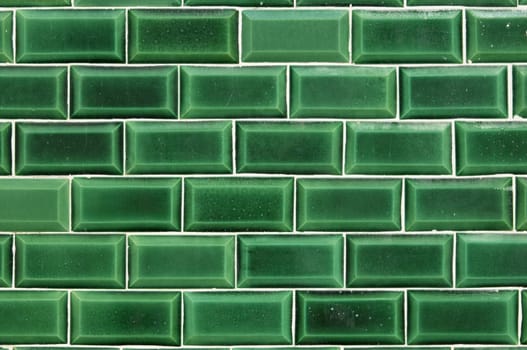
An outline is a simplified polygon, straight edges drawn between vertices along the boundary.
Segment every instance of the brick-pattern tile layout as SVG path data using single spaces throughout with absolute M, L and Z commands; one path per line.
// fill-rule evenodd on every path
M 0 0 L 0 350 L 255 350 L 520 350 L 527 346 L 527 0 Z

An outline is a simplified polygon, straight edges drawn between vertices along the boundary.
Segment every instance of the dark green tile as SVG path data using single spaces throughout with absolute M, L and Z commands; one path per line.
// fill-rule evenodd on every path
M 71 297 L 71 344 L 116 345 L 134 344 L 149 345 L 180 345 L 180 315 L 181 295 L 177 292 L 166 293 L 158 292 L 136 292 L 132 293 L 120 292 L 72 292 Z
M 342 10 L 319 10 L 315 11 L 291 10 L 272 11 L 268 10 L 248 10 L 242 12 L 242 60 L 248 62 L 349 62 L 349 26 L 348 11 Z
M 343 236 L 299 236 L 294 235 L 280 236 L 273 235 L 269 236 L 257 235 L 259 236 L 240 236 L 238 242 L 238 287 L 343 287 Z
M 13 62 L 13 44 L 12 42 L 13 16 L 12 12 L 0 12 L 0 62 Z
M 346 137 L 346 163 L 345 170 L 347 174 L 452 174 L 451 135 L 451 124 L 441 123 L 426 124 L 422 123 L 372 123 L 358 122 L 347 124 Z
M 8 235 L 0 235 L 0 287 L 10 287 L 12 284 L 12 236 Z
M 177 98 L 178 92 L 177 67 L 85 67 L 79 66 L 71 68 L 71 100 L 71 117 L 76 118 L 141 117 L 169 118 L 177 116 Z
M 81 346 L 83 347 L 67 346 L 43 346 L 45 347 L 39 346 L 17 346 L 13 348 L 16 350 L 84 350 L 98 350 L 96 349 L 103 350 L 117 350 L 117 348 L 113 347 L 87 347 Z M 129 350 L 131 349 L 126 349 Z
M 403 292 L 340 292 L 336 293 L 314 292 L 298 292 L 296 298 L 296 344 L 404 344 Z
M 513 114 L 516 116 L 527 117 L 527 66 L 513 66 Z
M 403 0 L 297 0 L 296 3 L 297 6 L 346 6 L 350 5 L 357 6 L 388 6 L 403 7 Z
M 164 7 L 177 6 L 181 6 L 181 0 L 75 0 L 75 6 L 124 6 L 147 6 L 151 7 L 160 6 Z
M 4 291 L 0 292 L 0 331 L 0 338 L 4 344 L 66 344 L 67 338 L 67 293 L 62 291 L 18 291 Z
M 457 239 L 456 266 L 456 287 L 514 286 L 527 286 L 527 262 L 525 258 L 527 251 L 527 237 L 523 235 L 489 234 L 458 234 Z M 492 260 L 489 265 L 489 258 Z
M 347 236 L 347 281 L 348 287 L 448 287 L 452 286 L 452 260 L 453 240 L 452 236 L 442 235 L 413 236 L 391 235 L 379 235 L 375 236 L 363 235 Z
M 2 92 L 0 95 L 0 118 L 25 118 L 66 119 L 67 115 L 67 67 L 29 67 L 11 66 L 9 67 L 0 67 L 0 89 Z
M 285 7 L 293 5 L 293 0 L 185 0 L 185 6 L 236 6 L 259 7 L 264 7 L 283 6 Z
M 193 236 L 177 237 L 144 235 L 146 236 L 129 236 L 129 270 L 130 275 L 129 286 L 133 288 L 225 288 L 234 287 L 234 252 L 235 238 L 231 236 Z
M 44 7 L 51 6 L 71 6 L 71 0 L 0 0 L 0 7 L 24 7 L 29 6 L 27 7 L 46 6 Z
M 335 122 L 321 123 L 280 122 L 272 123 L 258 122 L 254 123 L 246 122 L 238 122 L 236 129 L 236 168 L 239 173 L 269 173 L 292 174 L 342 174 L 342 134 L 343 130 L 342 123 Z
M 214 292 L 197 293 L 193 292 L 184 294 L 184 344 L 189 345 L 243 345 L 262 344 L 275 345 L 282 344 L 286 345 L 292 343 L 291 324 L 291 307 L 292 297 L 291 292 L 218 293 Z
M 7 175 L 11 174 L 11 141 L 12 137 L 11 124 L 9 123 L 0 123 L 0 175 Z
M 121 174 L 123 170 L 122 129 L 122 123 L 88 124 L 58 123 L 49 124 L 23 123 L 16 123 L 16 163 L 15 170 L 17 175 L 42 175 L 87 173 L 92 174 Z
M 495 7 L 504 6 L 516 6 L 518 0 L 407 0 L 407 5 L 412 6 L 425 6 L 429 5 L 450 6 L 497 6 Z
M 63 288 L 125 288 L 125 237 L 121 235 L 50 235 L 36 234 L 38 235 L 16 235 L 15 286 L 29 288 L 33 287 L 52 288 L 58 287 Z
M 504 10 L 470 10 L 466 12 L 467 61 L 472 62 L 515 62 L 527 60 L 527 51 L 523 47 L 525 40 L 527 28 L 527 12 L 522 10 L 516 9 L 512 11 Z
M 21 10 L 17 12 L 16 25 L 16 61 L 21 63 L 70 62 L 124 62 L 125 26 L 125 12 L 120 10 Z
M 518 295 L 516 291 L 484 291 L 466 292 L 408 291 L 408 345 L 425 344 L 517 344 L 518 338 L 518 319 Z
M 520 341 L 522 345 L 523 344 L 527 343 L 527 323 L 525 320 L 527 317 L 527 313 L 525 308 L 523 308 L 522 311 L 522 315 L 523 319 L 521 325 L 521 337 Z M 526 305 L 527 303 L 527 290 L 526 292 L 525 290 L 521 292 L 521 305 Z
M 160 174 L 183 173 L 232 173 L 232 127 L 231 122 L 220 122 L 130 122 L 126 123 L 126 170 L 128 174 Z
M 512 182 L 510 178 L 478 178 L 474 179 L 412 179 L 406 180 L 406 229 L 411 231 L 428 230 L 508 230 L 512 229 Z
M 69 181 L 65 179 L 18 179 L 4 179 L 0 180 L 0 231 L 30 231 L 47 232 L 51 231 L 60 232 L 67 231 L 69 227 Z
M 233 10 L 185 10 L 129 10 L 129 50 L 128 54 L 130 62 L 136 63 L 143 62 L 182 62 L 191 63 L 204 62 L 225 63 L 238 61 L 237 37 L 238 21 L 238 12 Z
M 291 118 L 320 118 L 326 117 L 333 118 L 337 117 L 346 118 L 395 118 L 396 112 L 396 68 L 381 67 L 377 68 L 365 67 L 314 67 L 310 66 L 306 67 L 297 66 L 291 68 Z
M 527 178 L 517 178 L 516 189 L 516 229 L 521 230 L 527 230 Z
M 458 175 L 477 175 L 503 173 L 527 173 L 527 124 L 521 123 L 478 123 L 456 122 L 456 155 L 457 163 L 456 167 Z
M 286 67 L 181 67 L 181 88 L 182 92 L 181 113 L 181 118 L 209 118 L 286 117 Z
M 184 193 L 185 197 L 184 220 L 184 231 L 291 231 L 293 227 L 293 178 L 196 178 L 194 179 L 186 179 Z
M 179 231 L 180 224 L 181 179 L 175 178 L 74 178 L 72 185 L 72 205 L 73 227 L 74 231 L 109 231 L 116 230 L 139 231 Z
M 297 231 L 384 231 L 400 230 L 401 181 L 389 179 L 298 179 L 297 184 Z
M 488 67 L 466 66 L 462 67 L 401 68 L 401 119 L 422 118 L 456 118 L 460 117 L 467 118 L 507 118 L 507 68 L 503 66 L 499 67 Z
M 461 23 L 462 15 L 460 11 L 381 11 L 357 10 L 353 12 L 352 60 L 356 63 L 462 63 L 461 38 Z

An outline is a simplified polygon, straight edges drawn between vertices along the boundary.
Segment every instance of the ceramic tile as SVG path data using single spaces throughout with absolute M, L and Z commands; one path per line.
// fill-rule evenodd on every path
M 517 178 L 516 185 L 516 229 L 521 230 L 527 230 L 527 178 Z
M 11 139 L 12 137 L 11 124 L 7 123 L 0 123 L 0 175 L 7 175 L 11 174 Z
M 71 5 L 71 0 L 0 0 L 0 7 L 17 7 L 50 6 L 67 6 Z
M 345 6 L 349 5 L 358 6 L 390 6 L 399 7 L 403 6 L 403 0 L 297 0 L 296 3 L 297 6 Z
M 1 11 L 0 14 L 0 62 L 13 62 L 13 49 L 11 37 L 12 35 L 13 20 L 13 16 L 12 12 L 5 12 Z
M 0 287 L 10 287 L 12 283 L 12 236 L 8 235 L 0 235 Z
M 513 66 L 513 114 L 523 117 L 527 117 L 527 66 Z
M 503 6 L 503 7 L 510 6 L 516 6 L 517 3 L 516 0 L 407 0 L 407 4 L 410 6 L 424 6 L 428 5 L 447 6 L 494 6 L 498 7 Z
M 193 6 L 231 6 L 254 7 L 273 7 L 277 6 L 284 7 L 288 7 L 293 6 L 294 0 L 237 0 L 186 0 L 184 5 Z
M 181 0 L 126 0 L 75 0 L 75 6 L 118 6 L 122 7 L 127 6 L 147 6 L 154 7 L 158 6 L 162 7 L 179 6 L 181 5 Z

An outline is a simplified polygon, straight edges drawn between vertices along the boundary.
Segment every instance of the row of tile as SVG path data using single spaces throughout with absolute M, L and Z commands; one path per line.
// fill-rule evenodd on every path
M 448 287 L 470 287 L 527 286 L 527 236 L 506 234 L 458 234 L 455 248 L 452 235 L 347 235 L 345 246 L 343 235 L 243 235 L 236 237 L 231 235 L 221 236 L 181 236 L 129 235 L 127 249 L 124 235 L 70 234 L 18 234 L 15 239 L 16 259 L 12 266 L 12 236 L 0 235 L 0 287 L 11 287 L 13 278 L 14 286 L 21 288 L 155 288 L 309 288 Z M 492 256 L 492 264 L 488 263 L 488 256 Z M 453 267 L 456 277 L 453 281 Z
M 263 178 L 220 177 L 210 178 L 185 178 L 183 187 L 181 178 L 73 178 L 71 189 L 69 179 L 28 179 L 12 178 L 0 180 L 0 231 L 14 232 L 119 231 L 187 231 L 193 232 L 262 231 L 290 232 L 296 230 L 303 231 L 401 231 L 403 221 L 407 231 L 454 230 L 499 230 L 527 230 L 527 178 L 425 179 L 405 179 L 405 213 L 401 216 L 401 202 L 403 182 L 399 179 L 296 179 L 283 177 Z M 513 180 L 516 184 L 515 214 L 513 208 Z M 513 214 L 517 222 L 513 226 Z M 70 223 L 70 200 L 72 219 Z
M 13 12 L 0 12 L 0 61 L 25 63 L 94 62 L 124 62 L 139 63 L 160 62 L 215 63 L 258 62 L 345 62 L 366 63 L 463 63 L 462 10 L 438 11 L 386 11 L 352 10 L 351 28 L 348 10 L 246 10 L 239 12 L 235 10 L 125 10 L 17 10 L 16 15 L 16 50 L 13 49 Z M 527 25 L 527 12 L 522 10 L 466 10 L 466 60 L 474 62 L 518 62 L 527 60 L 527 51 L 523 47 Z M 241 43 L 238 42 L 239 17 L 241 21 Z
M 69 335 L 72 344 L 93 345 L 225 345 L 290 345 L 294 342 L 300 345 L 315 344 L 404 344 L 406 339 L 409 345 L 428 344 L 517 344 L 519 339 L 519 292 L 514 290 L 474 292 L 408 291 L 406 299 L 403 291 L 367 292 L 294 292 L 287 291 L 265 292 L 100 292 L 72 291 L 69 304 L 68 293 L 63 291 L 12 291 L 0 292 L 0 336 L 5 344 L 66 344 Z M 521 343 L 527 342 L 527 321 L 521 324 Z M 527 302 L 527 291 L 520 294 L 524 306 Z M 408 324 L 404 321 L 405 304 L 407 305 Z M 71 318 L 71 334 L 67 329 L 68 318 Z M 292 316 L 293 302 L 296 310 L 294 321 Z M 527 310 L 523 307 L 523 320 L 527 315 Z M 71 317 L 66 313 L 70 303 Z
M 80 174 L 98 175 L 191 174 L 223 174 L 242 173 L 277 174 L 317 174 L 338 175 L 343 173 L 354 175 L 452 175 L 454 164 L 456 175 L 527 174 L 527 123 L 515 122 L 455 122 L 453 131 L 451 123 L 434 123 L 328 122 L 233 122 L 229 121 L 193 122 L 145 122 L 129 121 L 124 123 L 117 122 L 99 123 L 36 123 L 16 122 L 13 133 L 11 123 L 0 123 L 0 175 L 57 175 Z M 451 147 L 454 136 L 455 151 Z
M 37 118 L 64 119 L 70 116 L 75 119 L 108 118 L 176 118 L 180 109 L 180 117 L 186 119 L 207 118 L 285 118 L 289 114 L 291 118 L 395 118 L 397 114 L 397 95 L 400 95 L 400 119 L 481 118 L 507 118 L 509 114 L 507 66 L 464 66 L 400 68 L 400 87 L 396 83 L 397 67 L 304 66 L 282 67 L 216 67 L 182 66 L 178 75 L 178 66 L 129 67 L 73 66 L 68 80 L 68 67 L 0 66 L 0 87 L 3 91 L 0 101 L 0 118 Z M 517 116 L 527 117 L 527 66 L 513 66 L 511 83 L 514 87 L 512 113 Z M 68 100 L 72 106 L 68 111 Z

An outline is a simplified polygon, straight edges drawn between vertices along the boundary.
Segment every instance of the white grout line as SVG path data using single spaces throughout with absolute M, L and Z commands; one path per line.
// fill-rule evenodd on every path
M 181 69 L 181 65 L 178 65 L 177 68 L 177 115 L 177 119 L 181 119 L 181 111 L 182 97 L 183 95 L 181 89 L 181 74 L 182 76 Z
M 400 73 L 400 67 L 395 67 L 396 79 L 396 88 L 395 86 L 396 92 L 396 115 L 395 119 L 399 121 L 401 120 L 400 116 L 401 112 L 400 114 L 401 106 L 400 108 L 401 102 L 400 104 L 401 92 Z
M 238 49 L 238 64 L 241 64 L 242 62 L 242 38 L 243 40 L 242 33 L 242 11 L 238 11 L 238 29 L 237 27 L 238 33 L 237 32 L 238 43 L 237 47 Z
M 342 176 L 346 176 L 346 166 L 345 168 L 346 163 L 346 159 L 347 135 L 347 125 L 346 121 L 341 122 L 343 126 L 342 141 L 342 151 L 341 158 L 342 156 L 341 162 Z
M 507 100 L 508 118 L 509 120 L 513 120 L 514 118 L 513 101 L 513 67 L 510 63 L 507 67 Z
M 290 114 L 291 106 L 291 69 L 290 65 L 286 65 L 286 76 L 285 89 L 286 97 L 285 95 L 286 111 L 286 118 L 289 119 L 291 118 L 291 112 Z
M 298 186 L 297 179 L 295 178 L 293 178 L 293 210 L 292 208 L 293 214 L 292 212 L 293 219 L 292 217 L 293 225 L 293 232 L 297 232 L 297 208 L 298 204 L 297 193 L 297 184 Z
M 68 222 L 69 220 L 68 227 L 69 225 L 68 230 L 69 232 L 73 232 L 73 198 L 72 194 L 73 190 L 73 178 L 70 174 L 70 176 L 68 176 L 68 189 L 69 193 L 68 198 L 69 205 L 68 216 Z
M 296 294 L 297 294 L 295 290 L 293 290 L 291 294 L 292 294 L 292 299 L 291 314 L 292 312 L 291 319 L 291 323 L 292 341 L 292 345 L 295 346 L 296 344 L 296 336 L 295 338 L 296 332 Z
M 456 141 L 457 139 L 455 133 L 455 122 L 451 120 L 450 124 L 451 128 L 451 162 L 452 172 L 453 176 L 456 176 L 457 170 L 456 161 L 457 163 L 456 149 L 457 151 L 456 145 Z
M 352 64 L 353 62 L 353 58 L 352 56 L 353 52 L 352 48 L 353 40 L 352 19 L 352 5 L 350 4 L 348 8 L 348 36 L 349 34 L 348 43 L 349 63 Z
M 401 190 L 400 211 L 401 228 L 401 232 L 406 232 L 406 212 L 405 214 L 406 208 L 405 209 L 406 203 L 406 198 L 405 200 L 406 192 L 406 177 L 403 176 L 401 179 Z
M 517 214 L 516 210 L 516 206 L 517 188 L 516 190 L 517 177 L 513 175 L 512 180 L 512 223 L 513 231 L 515 231 L 517 230 L 516 226 Z
M 236 147 L 237 147 L 236 142 L 236 133 L 237 135 L 236 128 L 236 122 L 234 119 L 231 123 L 231 141 L 232 163 L 233 175 L 237 175 L 237 161 L 236 152 L 237 154 Z
M 408 344 L 408 291 L 406 288 L 403 292 L 403 315 L 404 335 L 404 345 L 407 346 Z
M 12 264 L 11 269 L 12 276 L 11 287 L 14 288 L 16 287 L 15 283 L 16 279 L 16 268 L 15 264 L 16 256 L 16 239 L 17 235 L 15 232 L 12 237 L 12 245 L 11 250 L 12 254 L 11 261 Z
M 128 59 L 129 53 L 128 54 L 129 43 L 129 9 L 125 10 L 125 38 L 124 36 L 125 44 L 125 64 L 128 64 L 129 62 L 129 57 Z
M 16 63 L 17 59 L 16 58 L 16 53 L 17 49 L 16 42 L 17 38 L 16 31 L 16 20 L 17 12 L 15 9 L 12 13 L 12 43 L 13 59 L 13 63 Z
M 518 321 L 518 330 L 517 328 L 518 340 L 517 345 L 520 345 L 521 343 L 521 339 L 522 337 L 520 336 L 522 333 L 523 311 L 522 293 L 522 289 L 519 289 L 518 292 L 518 317 L 517 315 Z
M 71 343 L 71 292 L 69 289 L 67 292 L 67 337 L 67 344 L 70 345 Z
M 73 107 L 72 108 L 71 93 L 72 90 L 71 85 L 71 65 L 67 65 L 66 70 L 66 109 L 67 107 L 66 113 L 67 119 L 70 120 L 72 112 L 71 111 Z
M 464 8 L 462 11 L 462 15 L 461 34 L 462 38 L 461 36 L 462 44 L 461 42 L 462 48 L 462 62 L 466 64 L 467 62 L 466 44 L 467 40 L 466 29 L 466 11 Z
M 125 290 L 128 290 L 129 288 L 129 260 L 130 260 L 129 256 L 130 252 L 129 245 L 129 234 L 125 234 L 125 281 Z
M 457 258 L 457 234 L 452 234 L 453 239 L 452 260 L 451 258 L 452 266 L 452 287 L 456 289 L 457 279 L 457 266 L 456 262 Z
M 240 288 L 238 286 L 238 266 L 239 262 L 238 249 L 238 235 L 236 235 L 233 237 L 234 241 L 234 255 L 233 253 L 234 259 L 234 288 L 236 289 Z
M 16 174 L 15 165 L 16 167 L 16 147 L 15 149 L 16 141 L 16 126 L 14 121 L 11 121 L 11 171 L 11 176 L 15 176 Z
M 121 158 L 123 172 L 123 176 L 127 175 L 127 143 L 126 145 L 127 139 L 126 134 L 127 126 L 127 122 L 122 122 L 122 160 Z
M 184 316 L 185 312 L 184 303 L 184 296 L 185 292 L 183 291 L 181 291 L 180 298 L 180 346 L 184 346 Z
M 347 261 L 348 257 L 347 250 L 347 239 L 346 235 L 343 235 L 343 266 L 342 272 L 343 274 L 343 287 L 345 288 L 347 285 Z
M 180 225 L 181 227 L 180 232 L 184 232 L 184 227 L 185 222 L 184 222 L 185 202 L 185 189 L 186 177 L 182 177 L 181 180 L 181 197 L 180 201 L 181 205 L 180 212 Z

